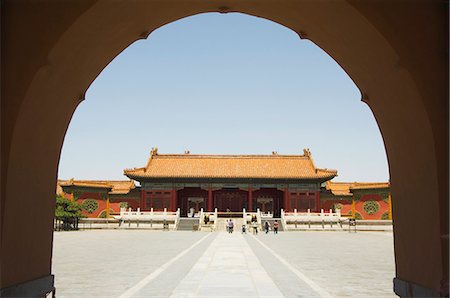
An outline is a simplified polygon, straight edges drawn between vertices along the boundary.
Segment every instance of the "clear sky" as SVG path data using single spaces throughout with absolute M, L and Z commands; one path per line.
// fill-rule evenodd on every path
M 145 166 L 151 147 L 158 147 L 160 153 L 182 153 L 188 149 L 193 154 L 269 154 L 273 151 L 283 154 L 303 154 L 302 148 L 310 148 L 316 167 L 338 169 L 338 177 L 333 181 L 387 181 L 389 177 L 385 148 L 376 122 L 368 106 L 362 102 L 358 88 L 340 66 L 326 53 L 312 42 L 302 39 L 293 31 L 270 21 L 241 14 L 227 14 L 209 13 L 186 18 L 164 26 L 151 33 L 148 39 L 135 42 L 112 61 L 97 78 L 87 91 L 86 100 L 80 104 L 74 115 L 65 138 L 59 168 L 59 179 L 126 179 L 122 169 Z

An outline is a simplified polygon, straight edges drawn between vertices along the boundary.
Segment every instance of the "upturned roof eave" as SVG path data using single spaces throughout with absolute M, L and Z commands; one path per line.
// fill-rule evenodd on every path
M 241 180 L 252 181 L 294 181 L 303 182 L 312 181 L 320 183 L 333 179 L 336 175 L 325 176 L 317 177 L 231 177 L 227 176 L 222 177 L 218 176 L 214 177 L 208 176 L 150 176 L 131 174 L 126 174 L 129 178 L 137 181 L 141 181 L 146 182 L 158 180 L 164 180 L 168 181 L 170 180 L 174 181 L 191 180 L 205 180 L 209 182 L 220 180 L 224 180 L 231 181 L 235 180 L 237 181 Z

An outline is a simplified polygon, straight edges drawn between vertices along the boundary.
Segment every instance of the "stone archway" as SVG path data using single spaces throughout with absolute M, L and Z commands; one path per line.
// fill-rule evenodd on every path
M 54 206 L 54 191 L 59 157 L 65 133 L 73 113 L 91 83 L 115 56 L 136 40 L 147 37 L 152 31 L 163 25 L 187 16 L 207 12 L 240 12 L 268 19 L 283 25 L 298 33 L 300 37 L 310 39 L 332 56 L 344 69 L 360 89 L 363 101 L 371 107 L 382 134 L 388 157 L 392 187 L 396 269 L 396 291 L 403 295 L 436 294 L 443 290 L 442 283 L 448 280 L 448 10 L 440 0 L 422 2 L 340 1 L 321 2 L 214 0 L 130 1 L 90 0 L 65 2 L 55 1 L 39 2 L 31 0 L 15 1 L 2 1 L 2 135 L 1 242 L 2 265 L 1 288 L 29 288 L 27 282 L 44 279 L 51 274 L 52 230 Z

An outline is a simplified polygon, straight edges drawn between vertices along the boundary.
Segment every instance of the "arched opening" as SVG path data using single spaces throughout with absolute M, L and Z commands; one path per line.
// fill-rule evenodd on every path
M 128 179 L 123 174 L 124 169 L 148 163 L 149 146 L 158 146 L 157 156 L 175 155 L 189 149 L 182 157 L 207 154 L 263 155 L 288 159 L 303 154 L 302 148 L 310 147 L 316 167 L 338 168 L 338 181 L 388 181 L 386 158 L 381 136 L 369 108 L 361 102 L 359 90 L 335 61 L 310 41 L 300 39 L 296 33 L 285 27 L 267 20 L 237 13 L 223 14 L 209 13 L 188 17 L 156 29 L 147 39 L 134 42 L 108 65 L 91 85 L 73 117 L 65 137 L 57 178 L 65 180 L 75 177 L 74 185 L 82 179 Z M 264 216 L 260 224 L 281 222 L 281 210 L 290 216 L 285 230 L 315 229 L 347 231 L 347 225 L 311 223 L 294 222 L 295 212 L 329 213 L 334 200 L 320 198 L 321 188 L 314 185 L 316 181 L 301 181 L 284 185 L 283 180 L 244 183 L 235 177 L 226 184 L 209 176 L 187 184 L 178 176 L 169 181 L 156 183 L 135 178 L 136 188 L 127 194 L 144 213 L 153 211 L 154 219 L 141 218 L 137 221 L 109 222 L 110 229 L 161 229 L 158 212 L 180 210 L 181 223 L 177 226 L 168 218 L 169 229 L 190 230 L 202 209 L 211 216 L 211 229 L 217 232 L 223 228 L 228 209 L 232 213 L 236 233 L 240 234 L 243 208 L 256 217 L 258 208 Z M 394 274 L 392 238 L 376 236 L 368 241 L 377 243 L 364 249 L 361 242 L 352 242 L 346 232 L 341 239 L 335 233 L 327 240 L 334 249 L 318 247 L 314 255 L 311 248 L 301 247 L 293 241 L 277 254 L 294 259 L 284 252 L 304 251 L 303 258 L 324 269 L 329 281 L 321 286 L 331 293 L 338 292 L 339 283 L 329 280 L 338 276 L 342 285 L 353 283 L 376 296 L 390 295 Z M 53 272 L 59 295 L 70 293 L 81 295 L 90 284 L 97 282 L 95 259 L 85 265 L 85 274 L 81 275 L 62 265 L 84 263 L 85 254 L 77 255 L 78 251 L 96 251 L 95 247 L 103 247 L 109 239 L 87 244 L 80 237 L 71 246 L 69 235 L 55 235 L 53 254 Z M 114 250 L 105 253 L 116 267 L 124 268 L 121 275 L 108 273 L 102 288 L 92 290 L 91 295 L 118 295 L 129 285 L 138 284 L 131 276 L 139 277 L 139 267 L 149 267 L 165 258 L 166 254 L 148 249 L 154 260 L 151 264 L 144 263 L 149 259 L 141 255 L 140 262 L 127 270 L 130 259 L 121 255 L 133 256 L 135 252 L 124 246 L 117 257 Z M 373 268 L 368 259 L 375 259 L 381 264 L 376 275 L 384 278 L 375 282 L 373 277 L 348 278 L 360 275 L 357 268 Z M 148 232 L 138 235 L 135 230 L 130 240 L 130 233 L 116 236 L 124 242 L 145 246 Z M 373 202 L 382 208 L 373 219 L 380 220 L 383 212 L 389 213 L 388 205 L 377 196 Z M 344 215 L 352 214 L 352 199 L 341 200 Z M 169 252 L 172 245 L 184 248 L 190 246 L 181 239 L 165 243 Z M 100 207 L 94 212 L 86 215 L 103 227 L 95 218 L 105 214 Z M 173 294 L 180 281 L 174 279 L 164 288 Z M 110 206 L 124 199 L 112 194 L 108 198 Z M 321 261 L 335 258 L 340 261 L 328 268 Z M 288 297 L 300 293 L 293 287 L 286 293 L 279 285 L 280 290 Z M 354 214 L 369 216 L 358 204 Z M 300 284 L 282 265 L 277 270 L 286 270 L 293 284 Z M 157 285 L 148 283 L 146 292 L 156 291 Z M 244 238 L 252 249 L 259 248 L 250 239 Z M 357 264 L 354 269 L 338 267 L 343 264 Z M 360 295 L 356 290 L 352 293 L 339 290 L 342 295 Z M 309 242 L 317 246 L 320 240 L 312 237 Z M 216 225 L 215 207 L 221 217 Z M 65 247 L 79 247 L 71 254 Z M 99 198 L 99 206 L 105 205 L 106 198 Z M 117 205 L 111 214 L 121 215 Z M 340 276 L 341 269 L 352 274 Z M 208 253 L 202 250 L 198 259 Z M 360 250 L 365 250 L 364 257 L 360 257 Z M 297 238 L 307 238 L 309 234 Z
M 2 289 L 47 276 L 50 272 L 52 235 L 53 195 L 58 158 L 64 135 L 72 114 L 90 84 L 98 74 L 113 58 L 133 41 L 145 36 L 161 25 L 192 14 L 211 11 L 237 11 L 266 18 L 287 26 L 302 36 L 306 36 L 328 52 L 352 77 L 362 92 L 364 101 L 369 104 L 379 124 L 387 150 L 394 201 L 394 223 L 397 283 L 396 291 L 408 295 L 444 292 L 448 277 L 448 102 L 442 99 L 448 97 L 447 55 L 437 55 L 446 47 L 446 21 L 449 14 L 435 2 L 418 7 L 388 6 L 388 4 L 370 5 L 358 3 L 287 4 L 283 7 L 268 3 L 260 4 L 241 2 L 220 5 L 207 1 L 187 6 L 181 1 L 177 4 L 134 3 L 127 6 L 106 1 L 67 4 L 63 7 L 54 4 L 23 10 L 23 3 L 8 2 L 9 15 L 2 18 L 9 28 L 2 37 L 11 42 L 2 66 L 7 74 L 2 83 L 9 88 L 2 92 L 7 100 L 2 111 L 2 191 L 2 253 L 5 257 L 2 266 L 8 274 L 2 275 Z M 39 24 L 48 34 L 34 37 L 38 47 L 31 49 L 14 36 L 23 36 L 28 27 L 21 24 Z M 424 23 L 430 25 L 419 29 L 426 46 L 415 47 L 413 30 L 403 24 Z M 25 194 L 16 192 L 24 184 L 32 186 L 32 192 Z M 33 203 L 31 197 L 43 201 L 32 210 L 25 207 Z M 427 200 L 428 212 L 423 212 L 423 199 Z M 29 219 L 27 223 L 20 221 L 19 213 Z M 420 60 L 430 52 L 430 60 Z M 65 20 L 55 19 L 54 12 Z M 37 247 L 34 251 L 29 252 L 28 247 Z M 25 272 L 16 268 L 29 268 Z M 437 17 L 429 19 L 429 14 Z

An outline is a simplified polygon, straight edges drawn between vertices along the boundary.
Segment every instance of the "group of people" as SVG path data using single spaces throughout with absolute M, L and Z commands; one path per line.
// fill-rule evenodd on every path
M 278 220 L 275 220 L 274 225 L 273 223 L 273 228 L 274 234 L 277 234 L 278 232 L 279 225 Z M 266 220 L 264 224 L 264 228 L 266 235 L 269 232 L 270 228 L 270 223 L 267 221 Z
M 233 233 L 234 227 L 234 223 L 232 219 L 230 219 L 226 221 L 226 228 L 228 233 Z M 252 224 L 253 234 L 257 235 L 258 233 L 258 225 L 257 221 L 252 218 Z M 279 225 L 278 220 L 275 220 L 273 227 L 274 234 L 277 234 L 278 232 Z M 269 222 L 265 220 L 264 226 L 264 228 L 266 235 L 269 231 L 271 226 Z M 247 229 L 245 222 L 242 226 L 242 233 L 246 235 Z

